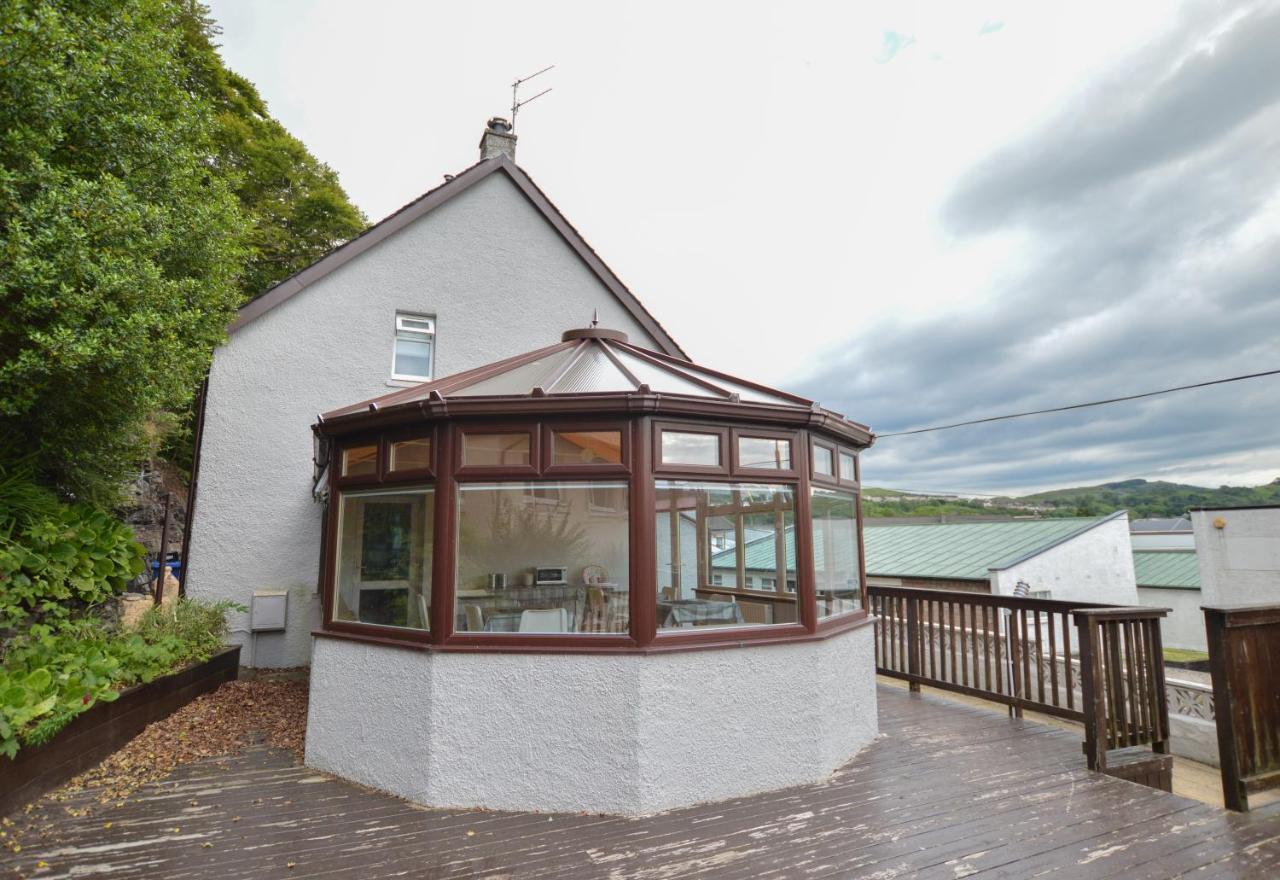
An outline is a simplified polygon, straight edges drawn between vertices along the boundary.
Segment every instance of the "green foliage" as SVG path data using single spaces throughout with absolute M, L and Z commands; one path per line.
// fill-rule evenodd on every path
M 44 743 L 73 719 L 99 701 L 114 701 L 122 688 L 151 681 L 180 667 L 208 659 L 224 643 L 226 632 L 225 612 L 240 608 L 231 603 L 206 604 L 183 599 L 166 608 L 149 610 L 135 631 L 118 631 L 94 616 L 61 622 L 56 628 L 39 623 L 7 643 L 0 668 L 0 753 L 13 757 L 21 746 Z
M 74 611 L 101 603 L 124 589 L 127 582 L 142 570 L 144 551 L 129 528 L 89 504 L 59 504 L 52 492 L 35 484 L 30 462 L 7 463 L 0 457 L 0 634 L 29 620 L 53 621 L 67 619 Z
M 1135 479 L 1094 486 L 1056 490 L 1019 497 L 993 499 L 989 504 L 967 499 L 942 499 L 908 495 L 892 490 L 868 487 L 864 491 L 864 514 L 869 517 L 936 516 L 995 516 L 1094 517 L 1106 515 L 1122 509 L 1128 510 L 1131 518 L 1178 517 L 1197 507 L 1265 505 L 1280 504 L 1280 478 L 1268 484 L 1255 487 L 1237 487 L 1223 486 L 1216 489 L 1183 484 Z M 892 500 L 867 501 L 865 496 Z
M 145 451 L 144 423 L 151 412 L 184 406 L 205 370 L 211 348 L 221 340 L 240 297 L 237 283 L 248 226 L 233 191 L 236 182 L 217 169 L 213 109 L 206 98 L 190 90 L 182 56 L 181 6 L 173 0 L 87 0 L 73 4 L 51 0 L 15 0 L 0 6 L 0 315 L 0 434 L 12 435 L 20 454 L 33 454 L 42 481 L 76 497 L 115 500 L 122 478 Z
M 1054 504 L 1058 514 L 1091 515 L 1094 510 L 1100 514 L 1119 509 L 1128 509 L 1133 518 L 1160 517 L 1177 517 L 1196 507 L 1265 505 L 1280 504 L 1280 479 L 1255 487 L 1238 487 L 1224 486 L 1213 488 L 1159 481 L 1135 479 L 1094 486 L 1058 490 L 1027 496 L 1025 500 Z
M 219 169 L 233 182 L 234 193 L 252 223 L 248 260 L 240 281 L 244 300 L 258 296 L 274 284 L 306 267 L 336 246 L 361 232 L 368 223 L 363 214 L 352 204 L 339 183 L 335 171 L 317 159 L 271 115 L 253 83 L 224 66 L 213 41 L 220 32 L 203 3 L 186 0 L 183 21 L 183 53 L 193 90 L 210 101 L 216 110 L 214 134 Z

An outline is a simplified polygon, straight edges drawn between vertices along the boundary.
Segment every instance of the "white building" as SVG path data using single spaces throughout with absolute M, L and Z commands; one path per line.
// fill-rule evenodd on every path
M 1250 507 L 1204 508 L 1191 511 L 1199 566 L 1203 605 L 1280 604 L 1280 505 Z
M 315 502 L 311 426 L 320 412 L 558 341 L 564 328 L 586 325 L 597 312 L 602 323 L 626 332 L 638 344 L 681 358 L 684 353 L 514 161 L 514 137 L 493 121 L 481 140 L 481 160 L 240 309 L 226 344 L 215 351 L 203 398 L 184 552 L 187 594 L 206 600 L 228 599 L 251 607 L 256 593 L 284 593 L 283 617 L 250 634 L 250 614 L 231 614 L 232 640 L 246 644 L 241 661 L 250 666 L 284 667 L 308 664 L 317 623 L 322 507 Z

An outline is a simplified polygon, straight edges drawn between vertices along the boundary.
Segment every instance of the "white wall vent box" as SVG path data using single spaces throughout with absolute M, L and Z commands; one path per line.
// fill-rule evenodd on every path
M 251 616 L 250 629 L 254 632 L 286 630 L 287 601 L 287 591 L 255 591 L 251 603 Z

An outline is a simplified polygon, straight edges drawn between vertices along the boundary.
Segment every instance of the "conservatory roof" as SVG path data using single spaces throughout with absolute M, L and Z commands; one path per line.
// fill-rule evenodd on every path
M 629 343 L 626 334 L 619 331 L 595 327 L 566 331 L 559 343 L 322 414 L 320 424 L 371 414 L 438 406 L 457 401 L 570 399 L 594 396 L 646 396 L 706 402 L 710 406 L 721 404 L 744 405 L 811 415 L 864 435 L 867 443 L 872 438 L 869 429 L 800 396 L 741 379 Z

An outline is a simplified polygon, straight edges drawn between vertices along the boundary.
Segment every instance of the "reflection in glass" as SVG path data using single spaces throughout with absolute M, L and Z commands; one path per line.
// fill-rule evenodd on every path
M 834 476 L 835 472 L 832 451 L 826 447 L 815 445 L 812 446 L 813 452 L 813 467 L 814 473 L 825 475 Z
M 424 437 L 391 442 L 391 447 L 389 469 L 394 472 L 426 469 L 431 467 L 431 441 L 430 437 Z
M 702 433 L 670 431 L 662 431 L 661 448 L 662 463 L 702 466 L 719 466 L 721 462 L 720 441 L 719 435 Z
M 855 458 L 853 454 L 842 450 L 839 453 L 839 478 L 843 481 L 847 481 L 851 482 L 856 480 L 856 469 Z
M 738 467 L 786 470 L 791 470 L 791 444 L 789 440 L 768 438 L 740 437 L 738 441 Z
M 820 618 L 861 609 L 861 591 L 859 563 L 856 503 L 854 494 L 815 487 L 812 491 L 812 505 L 813 541 L 818 612 Z
M 430 580 L 432 553 L 433 505 L 434 489 L 427 488 L 409 491 L 342 493 L 339 507 L 338 540 L 333 616 L 336 620 L 421 629 L 429 628 Z
M 689 627 L 789 623 L 798 620 L 794 583 L 796 579 L 794 520 L 795 501 L 793 488 L 785 485 L 656 481 L 656 530 L 658 586 L 657 615 L 660 630 Z
M 620 463 L 622 459 L 622 440 L 620 431 L 584 431 L 562 432 L 553 432 L 553 465 L 582 465 L 606 463 Z
M 377 471 L 377 445 L 368 445 L 366 446 L 350 447 L 343 450 L 342 471 L 342 476 L 353 476 L 374 475 Z
M 462 484 L 458 490 L 457 576 L 455 623 L 458 632 L 627 633 L 629 629 L 629 518 L 626 483 L 621 481 Z
M 517 433 L 465 433 L 463 443 L 463 466 L 528 466 L 530 462 L 530 434 L 523 432 Z

